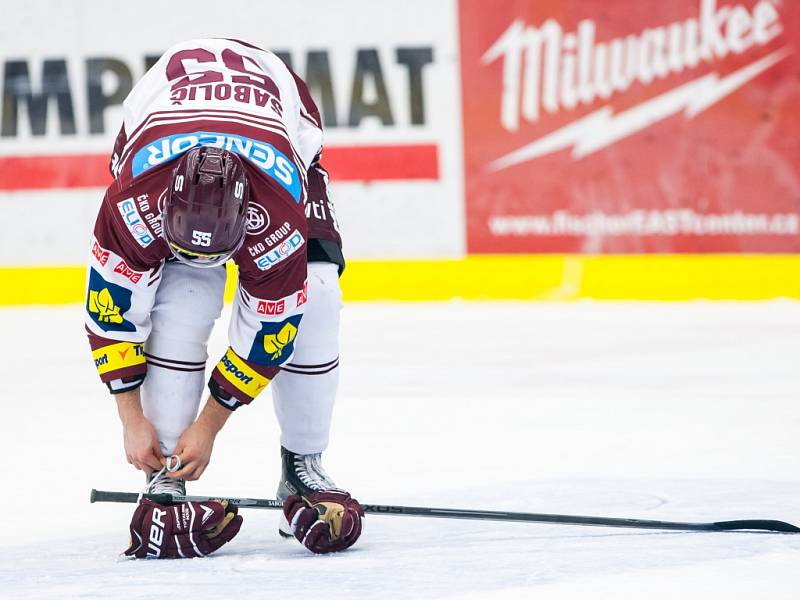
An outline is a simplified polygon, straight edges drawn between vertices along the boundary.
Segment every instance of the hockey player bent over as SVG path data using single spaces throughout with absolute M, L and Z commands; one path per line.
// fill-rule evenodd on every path
M 236 40 L 208 39 L 183 42 L 170 49 L 133 89 L 124 103 L 124 120 L 110 164 L 115 178 L 105 195 L 96 222 L 89 261 L 86 328 L 99 375 L 115 396 L 124 432 L 127 461 L 147 473 L 147 491 L 185 495 L 185 481 L 199 479 L 209 462 L 215 437 L 234 411 L 271 386 L 281 433 L 282 476 L 277 496 L 285 502 L 280 532 L 295 537 L 314 553 L 343 550 L 359 539 L 363 512 L 357 501 L 336 486 L 319 464 L 326 445 L 338 380 L 338 328 L 341 297 L 338 278 L 344 266 L 339 233 L 327 192 L 327 175 L 320 163 L 322 133 L 319 114 L 304 83 L 272 53 Z M 234 538 L 243 518 L 223 502 L 160 504 L 144 499 L 136 509 L 130 526 L 131 544 L 125 554 L 137 557 L 192 557 L 206 555 Z M 225 266 L 230 258 L 238 265 L 239 283 L 229 330 L 229 348 L 217 362 L 208 381 L 210 395 L 199 415 L 209 334 L 222 309 Z

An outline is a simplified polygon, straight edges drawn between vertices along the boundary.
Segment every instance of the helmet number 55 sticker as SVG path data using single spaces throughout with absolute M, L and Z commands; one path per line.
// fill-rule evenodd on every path
M 211 238 L 212 234 L 209 232 L 204 232 L 196 230 L 193 230 L 192 235 L 192 244 L 196 246 L 208 247 L 211 243 Z

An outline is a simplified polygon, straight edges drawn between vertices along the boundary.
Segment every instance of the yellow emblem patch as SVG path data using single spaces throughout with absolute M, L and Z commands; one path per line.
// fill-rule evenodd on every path
M 121 316 L 120 307 L 116 305 L 108 288 L 104 288 L 98 292 L 91 290 L 89 292 L 89 311 L 98 314 L 97 321 L 102 322 L 119 324 L 123 323 L 123 317 Z
M 281 356 L 285 347 L 293 342 L 298 332 L 298 328 L 290 322 L 287 322 L 277 333 L 264 335 L 263 342 L 265 352 L 270 355 L 273 360 L 278 360 Z

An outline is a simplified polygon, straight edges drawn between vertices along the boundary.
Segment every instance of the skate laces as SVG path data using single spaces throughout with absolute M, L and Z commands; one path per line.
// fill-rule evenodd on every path
M 149 476 L 145 487 L 142 493 L 149 494 L 160 494 L 164 493 L 172 495 L 185 495 L 185 481 L 182 479 L 174 479 L 167 476 L 166 472 L 174 472 L 180 469 L 181 465 L 179 457 L 175 456 L 168 457 L 164 466 L 158 471 Z
M 294 469 L 297 476 L 304 485 L 315 491 L 324 491 L 332 489 L 336 489 L 336 485 L 322 467 L 321 462 L 321 454 L 299 455 L 294 455 Z

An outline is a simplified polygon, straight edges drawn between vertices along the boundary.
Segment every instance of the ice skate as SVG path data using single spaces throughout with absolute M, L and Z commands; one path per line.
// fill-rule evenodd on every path
M 291 495 L 307 496 L 312 493 L 316 492 L 339 489 L 321 465 L 321 453 L 301 455 L 294 453 L 281 446 L 282 475 L 276 495 L 278 500 L 284 501 Z M 283 537 L 294 537 L 289 524 L 285 516 L 281 513 L 279 532 Z
M 151 494 L 168 494 L 174 497 L 179 496 L 185 496 L 186 490 L 186 484 L 184 479 L 176 479 L 168 477 L 166 468 L 152 473 L 146 477 L 146 484 L 144 493 Z

